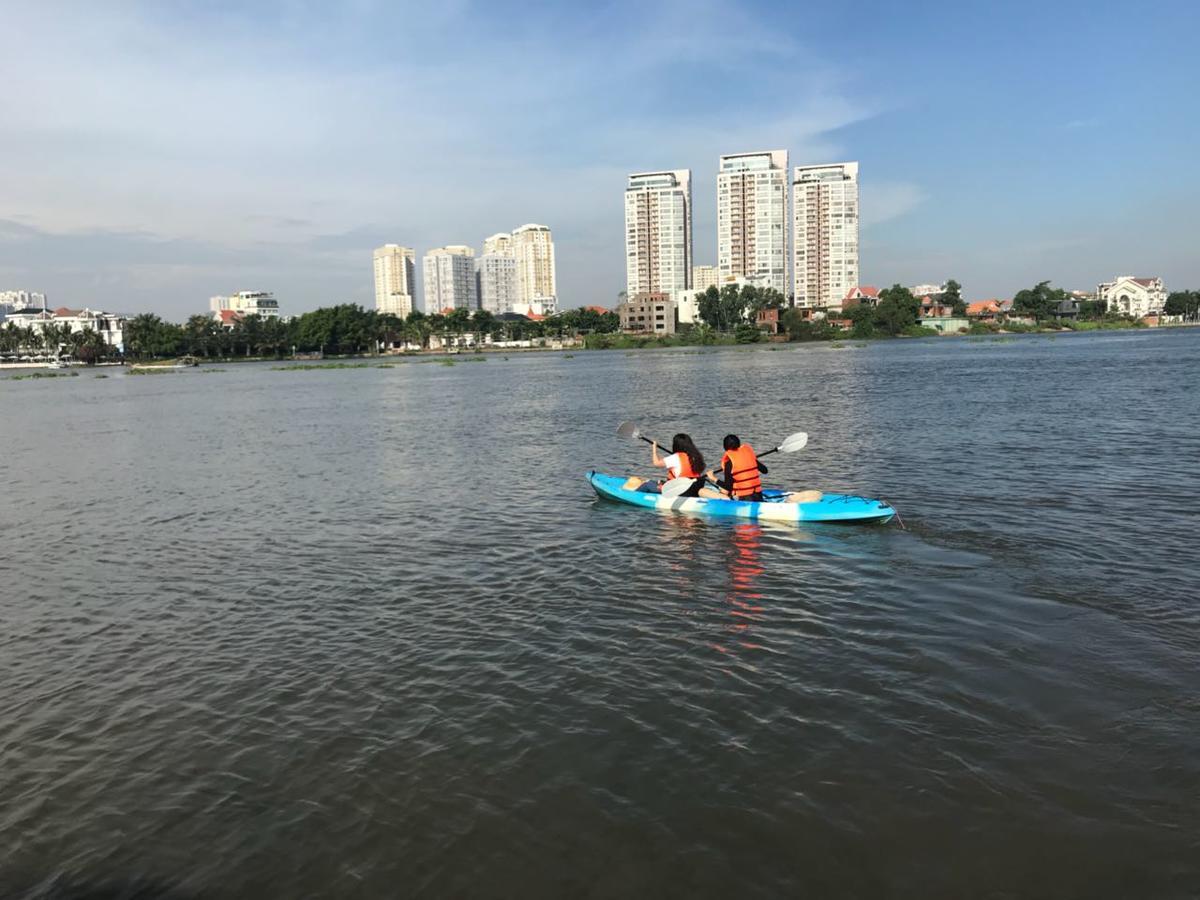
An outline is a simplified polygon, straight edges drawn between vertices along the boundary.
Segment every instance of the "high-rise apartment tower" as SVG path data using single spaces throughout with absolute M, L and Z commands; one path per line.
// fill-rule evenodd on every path
M 846 162 L 826 165 L 796 166 L 793 175 L 793 277 L 794 305 L 798 307 L 821 308 L 840 305 L 847 292 L 859 284 L 859 219 L 858 162 Z

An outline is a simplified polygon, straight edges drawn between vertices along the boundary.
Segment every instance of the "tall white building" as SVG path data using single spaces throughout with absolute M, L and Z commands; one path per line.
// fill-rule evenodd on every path
M 394 244 L 388 244 L 374 250 L 373 258 L 375 293 L 375 307 L 377 312 L 407 318 L 414 309 L 415 275 L 415 254 L 412 249 Z
M 702 292 L 706 291 L 708 287 L 719 287 L 721 283 L 720 272 L 717 266 L 693 266 L 692 273 L 692 288 L 698 292 Z
M 511 233 L 501 232 L 492 235 L 484 239 L 481 256 L 493 255 L 508 256 L 513 256 L 513 237 Z
M 788 155 L 786 150 L 725 155 L 720 157 L 717 185 L 718 268 L 722 279 L 744 277 L 760 287 L 772 287 L 786 296 L 788 289 Z
M 549 314 L 556 310 L 556 283 L 554 246 L 550 229 L 546 226 L 535 224 L 526 224 L 512 231 L 513 253 L 517 261 L 518 290 L 522 304 L 537 304 Z
M 256 315 L 265 318 L 275 318 L 280 316 L 280 312 L 278 302 L 274 297 L 273 293 L 261 291 L 242 291 L 235 294 L 224 296 L 215 296 L 210 298 L 210 310 L 215 313 L 226 310 L 231 310 L 243 316 Z
M 821 308 L 840 305 L 847 292 L 859 283 L 859 219 L 858 162 L 845 162 L 825 165 L 796 166 L 793 176 L 793 237 L 794 305 L 798 307 Z
M 520 300 L 517 279 L 517 261 L 513 256 L 500 253 L 486 253 L 478 258 L 475 263 L 479 308 L 497 314 L 512 312 Z
M 423 310 L 428 315 L 440 313 L 444 310 L 454 308 L 478 309 L 478 302 L 474 264 L 474 249 L 463 245 L 449 245 L 428 251 L 423 258 Z
M 627 276 L 627 292 L 629 296 L 641 293 L 665 293 L 675 300 L 679 294 L 692 286 L 692 216 L 691 171 L 685 169 L 668 171 L 630 174 L 625 192 L 625 209 Z

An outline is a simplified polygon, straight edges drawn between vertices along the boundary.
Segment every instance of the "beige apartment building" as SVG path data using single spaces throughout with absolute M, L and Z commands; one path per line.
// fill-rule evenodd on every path
M 512 257 L 514 253 L 514 246 L 512 233 L 502 232 L 491 235 L 483 240 L 481 256 L 503 256 Z
M 691 171 L 685 169 L 666 171 L 630 174 L 625 192 L 625 226 L 627 269 L 627 294 L 664 293 L 673 297 L 691 287 L 692 237 Z
M 720 287 L 721 282 L 720 269 L 716 266 L 693 266 L 692 273 L 692 288 L 698 292 L 703 292 L 710 287 Z
M 793 179 L 793 283 L 794 306 L 804 308 L 825 308 L 839 306 L 849 291 L 859 283 L 859 221 L 858 162 L 843 163 L 795 167 Z
M 394 244 L 387 244 L 373 251 L 375 295 L 375 308 L 378 313 L 406 318 L 413 312 L 415 297 L 415 254 L 413 249 Z
M 526 224 L 514 230 L 511 236 L 514 256 L 517 261 L 517 280 L 520 299 L 523 304 L 537 304 L 548 314 L 555 312 L 557 307 L 554 245 L 550 228 L 544 225 Z
M 668 294 L 661 292 L 638 293 L 618 305 L 617 310 L 622 331 L 632 333 L 647 333 L 661 335 L 675 334 L 676 328 L 676 304 Z
M 756 286 L 773 288 L 786 296 L 789 287 L 788 272 L 788 154 L 786 150 L 725 155 L 720 157 L 717 184 L 718 267 L 722 282 L 743 277 Z

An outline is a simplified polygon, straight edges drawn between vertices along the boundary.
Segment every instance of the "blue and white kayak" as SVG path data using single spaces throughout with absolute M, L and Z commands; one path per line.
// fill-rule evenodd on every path
M 589 471 L 587 478 L 599 496 L 645 508 L 705 515 L 786 522 L 814 522 L 856 524 L 885 524 L 895 515 L 894 509 L 885 501 L 844 494 L 824 494 L 819 501 L 804 503 L 782 503 L 783 491 L 763 491 L 767 499 L 761 502 L 700 498 L 664 497 L 660 494 L 623 488 L 626 478 Z

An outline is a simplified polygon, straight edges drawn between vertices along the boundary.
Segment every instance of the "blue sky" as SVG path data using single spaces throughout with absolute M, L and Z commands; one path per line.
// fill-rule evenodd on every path
M 913 283 L 957 277 L 970 298 L 1005 296 L 1040 279 L 1084 289 L 1118 274 L 1162 275 L 1170 288 L 1199 288 L 1200 130 L 1200 5 L 1187 3 L 786 4 L 749 2 L 552 4 L 237 3 L 0 3 L 0 289 L 46 290 L 52 302 L 181 317 L 206 308 L 209 295 L 241 289 L 273 289 L 289 313 L 335 302 L 372 303 L 370 251 L 385 241 L 426 249 L 449 242 L 480 246 L 484 236 L 528 222 L 548 223 L 555 232 L 560 300 L 564 305 L 611 304 L 623 285 L 622 190 L 627 172 L 659 168 L 693 169 L 696 262 L 715 262 L 715 171 L 720 153 L 787 147 L 793 164 L 857 159 L 861 162 L 862 272 L 867 284 Z

